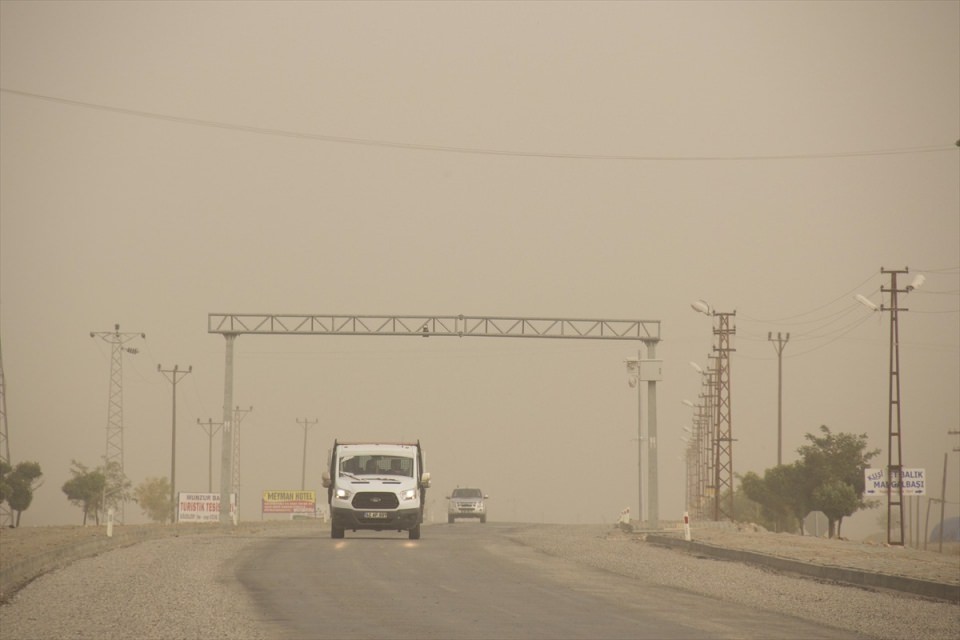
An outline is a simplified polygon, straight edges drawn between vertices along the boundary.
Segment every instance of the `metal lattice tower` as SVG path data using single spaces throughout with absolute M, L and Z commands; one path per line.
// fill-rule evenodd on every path
M 145 333 L 120 333 L 120 325 L 116 324 L 113 332 L 90 332 L 90 338 L 99 337 L 111 345 L 111 366 L 108 405 L 108 417 L 106 431 L 106 448 L 104 460 L 107 466 L 114 462 L 118 463 L 121 473 L 125 473 L 124 464 L 124 435 L 123 412 L 122 369 L 122 354 L 126 352 L 132 354 L 139 353 L 136 348 L 123 346 L 128 342 L 137 338 L 145 339 Z M 117 513 L 117 522 L 124 523 L 124 506 L 121 501 Z
M 704 409 L 702 447 L 702 461 L 703 466 L 702 479 L 702 494 L 704 499 L 701 508 L 701 517 L 706 517 L 708 503 L 714 501 L 716 493 L 715 474 L 715 467 L 716 453 L 715 449 L 716 433 L 715 423 L 716 413 L 716 370 L 714 362 L 705 373 L 703 381 L 704 391 L 701 395 Z M 711 361 L 716 360 L 715 356 L 708 356 Z
M 0 346 L 0 462 L 4 462 L 12 466 L 12 461 L 9 449 L 8 426 L 6 404 L 6 387 L 5 378 L 2 361 L 2 346 Z M 13 524 L 13 516 L 12 512 L 4 501 L 0 506 L 0 526 L 5 527 L 9 526 Z
M 732 455 L 732 432 L 730 355 L 733 350 L 730 345 L 730 337 L 735 334 L 735 327 L 731 327 L 731 318 L 735 316 L 735 311 L 731 313 L 713 312 L 718 321 L 714 331 L 717 341 L 714 350 L 717 356 L 716 377 L 715 448 L 716 455 L 714 464 L 715 480 L 714 520 L 728 519 L 734 522 L 734 481 Z M 723 492 L 727 490 L 727 499 L 724 505 Z

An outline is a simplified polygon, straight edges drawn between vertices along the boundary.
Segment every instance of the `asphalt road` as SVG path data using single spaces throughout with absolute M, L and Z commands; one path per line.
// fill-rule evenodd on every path
M 238 564 L 237 577 L 269 619 L 288 631 L 291 637 L 332 638 L 557 639 L 652 638 L 659 639 L 730 638 L 853 638 L 858 636 L 794 618 L 761 611 L 621 576 L 534 551 L 508 539 L 511 524 L 458 523 L 425 527 L 422 540 L 410 541 L 405 534 L 390 532 L 348 532 L 342 541 L 316 535 L 264 539 L 245 553 Z

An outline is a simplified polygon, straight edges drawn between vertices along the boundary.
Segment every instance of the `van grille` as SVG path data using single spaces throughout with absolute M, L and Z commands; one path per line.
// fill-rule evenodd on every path
M 352 506 L 357 509 L 395 509 L 400 505 L 396 494 L 388 492 L 361 492 L 354 495 L 352 502 Z

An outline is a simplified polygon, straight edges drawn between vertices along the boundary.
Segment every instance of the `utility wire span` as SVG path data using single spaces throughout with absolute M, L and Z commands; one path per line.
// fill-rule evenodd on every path
M 35 93 L 0 87 L 0 92 L 22 97 L 131 116 L 191 125 L 279 137 L 283 137 L 353 145 L 433 152 L 479 155 L 559 159 L 626 161 L 658 161 L 662 162 L 695 161 L 748 161 L 822 159 L 883 156 L 952 151 L 956 148 L 955 144 L 855 151 L 797 154 L 751 155 L 692 155 L 688 156 L 568 153 L 496 149 L 394 141 L 302 132 L 221 122 L 126 108 Z

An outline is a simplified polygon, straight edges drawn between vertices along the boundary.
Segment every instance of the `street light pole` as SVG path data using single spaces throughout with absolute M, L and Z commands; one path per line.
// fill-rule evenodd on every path
M 176 386 L 180 379 L 192 372 L 192 365 L 185 371 L 180 371 L 177 364 L 170 370 L 164 370 L 159 363 L 156 370 L 162 374 L 172 383 L 172 434 L 171 457 L 170 499 L 171 509 L 171 523 L 175 524 L 177 511 L 175 487 L 176 485 Z
M 642 353 L 638 352 L 637 360 L 627 359 L 628 381 L 629 386 L 637 388 L 638 416 L 637 424 L 638 460 L 638 504 L 637 521 L 642 524 L 644 520 L 643 513 L 643 465 L 642 463 L 643 457 L 642 414 L 642 388 L 639 383 L 640 379 L 640 360 Z

